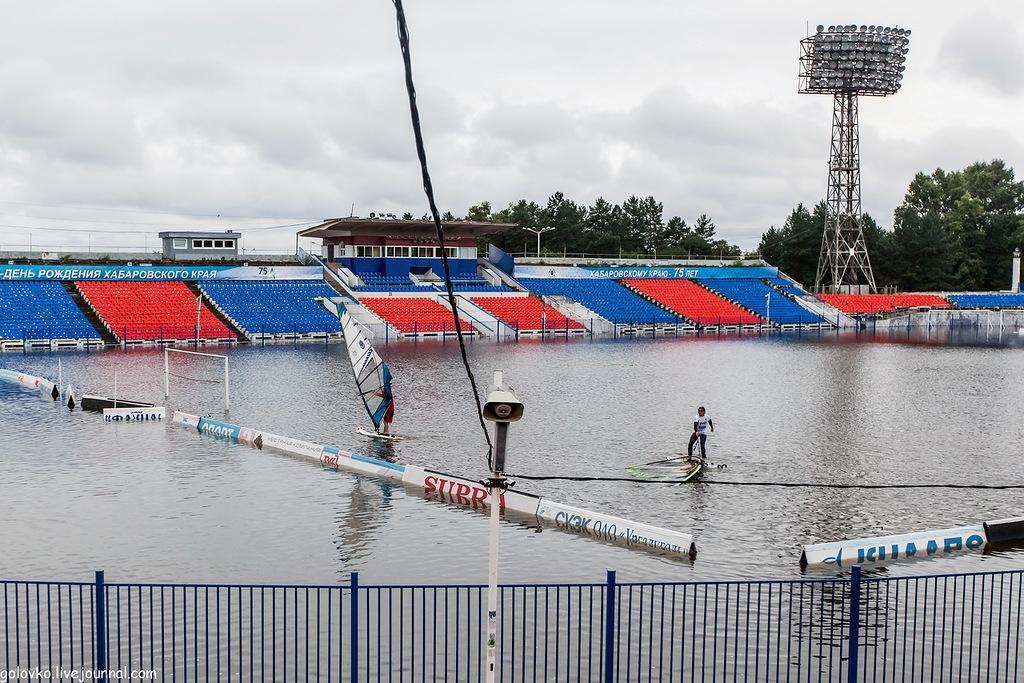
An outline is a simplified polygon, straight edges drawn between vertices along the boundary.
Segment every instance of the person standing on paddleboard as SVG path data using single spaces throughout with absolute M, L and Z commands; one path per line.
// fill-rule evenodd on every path
M 706 413 L 705 407 L 700 406 L 697 413 L 693 421 L 693 432 L 689 440 L 687 453 L 688 457 L 692 457 L 694 444 L 699 440 L 700 446 L 701 459 L 706 459 L 706 441 L 708 433 L 714 433 L 713 421 Z

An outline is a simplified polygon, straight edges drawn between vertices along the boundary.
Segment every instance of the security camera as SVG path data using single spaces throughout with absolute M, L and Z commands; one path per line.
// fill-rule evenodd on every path
M 512 392 L 503 387 L 498 387 L 491 391 L 486 398 L 483 414 L 486 420 L 499 423 L 508 423 L 520 420 L 524 413 L 524 406 Z

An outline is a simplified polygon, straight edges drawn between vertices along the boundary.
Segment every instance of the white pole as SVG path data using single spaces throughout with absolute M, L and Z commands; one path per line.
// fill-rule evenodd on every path
M 225 394 L 225 413 L 229 413 L 230 403 L 229 376 L 229 362 L 227 357 L 224 358 L 224 372 Z
M 495 683 L 496 677 L 498 602 L 498 564 L 499 524 L 501 500 L 501 490 L 497 485 L 499 473 L 493 469 L 498 460 L 496 452 L 492 458 L 492 475 L 490 492 L 489 559 L 488 592 L 487 662 L 486 679 L 487 683 Z M 495 370 L 494 377 L 494 385 L 500 388 L 503 384 L 503 373 Z M 499 424 L 496 430 L 508 426 Z M 498 447 L 504 446 L 500 443 Z
M 62 399 L 63 395 L 62 369 L 61 359 L 58 359 L 58 387 L 59 395 Z
M 197 297 L 197 302 L 196 325 L 196 338 L 197 344 L 201 328 L 200 325 L 201 301 L 201 293 Z
M 118 382 L 118 372 L 115 368 L 114 375 L 114 391 L 113 398 L 114 408 L 118 407 L 117 406 Z
M 497 631 L 498 588 L 498 556 L 499 534 L 499 520 L 501 500 L 501 489 L 493 485 L 490 489 L 490 499 L 489 560 L 488 595 L 488 611 L 487 672 L 486 679 L 487 683 L 495 683 L 496 679 Z M 497 478 L 497 472 L 492 471 L 492 477 Z
M 165 389 L 165 401 L 169 396 L 169 372 L 168 349 L 164 347 L 164 367 Z

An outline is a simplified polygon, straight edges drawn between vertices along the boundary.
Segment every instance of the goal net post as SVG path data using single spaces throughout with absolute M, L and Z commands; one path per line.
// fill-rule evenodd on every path
M 164 380 L 165 390 L 164 397 L 166 402 L 170 395 L 170 377 L 174 377 L 188 381 L 212 384 L 223 384 L 224 390 L 224 410 L 227 414 L 230 409 L 230 372 L 229 361 L 226 355 L 201 352 L 164 347 Z M 186 356 L 211 359 L 211 362 L 220 361 L 223 367 L 223 375 L 221 379 L 213 379 L 196 377 L 172 372 L 170 362 L 171 354 L 179 354 Z

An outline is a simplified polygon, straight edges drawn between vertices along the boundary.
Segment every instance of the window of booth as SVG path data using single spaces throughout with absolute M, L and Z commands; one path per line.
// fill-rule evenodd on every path
M 409 257 L 410 247 L 406 246 L 388 246 L 386 249 L 386 255 L 389 257 L 400 257 L 405 258 Z
M 187 249 L 188 241 L 187 239 L 179 239 L 175 238 L 173 241 L 173 249 Z
M 367 257 L 378 258 L 382 256 L 382 247 L 378 246 L 374 246 L 356 245 L 356 257 Z

